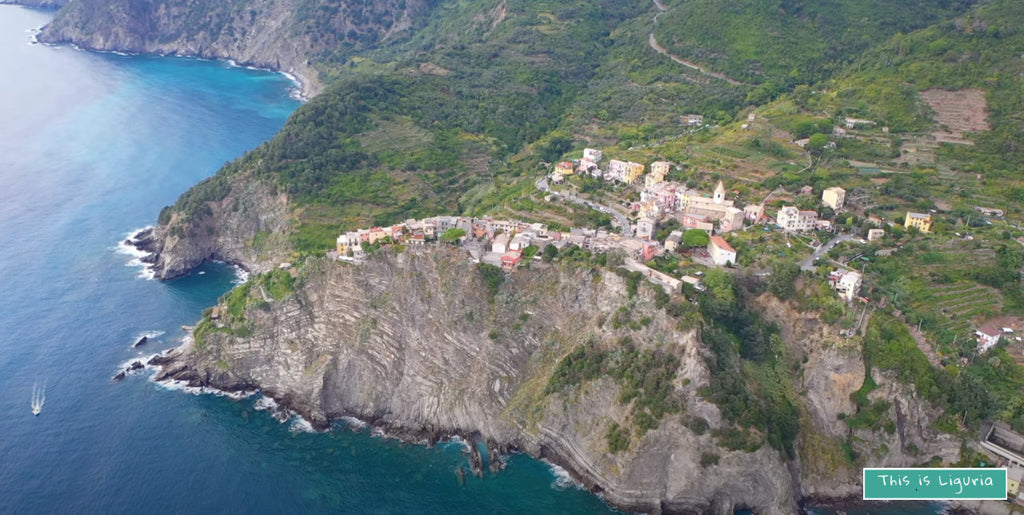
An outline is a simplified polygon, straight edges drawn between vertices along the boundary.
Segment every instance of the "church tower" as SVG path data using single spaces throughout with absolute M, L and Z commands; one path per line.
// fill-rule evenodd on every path
M 720 180 L 717 184 L 714 191 L 714 197 L 713 199 L 715 204 L 722 204 L 725 199 L 725 189 L 722 181 Z

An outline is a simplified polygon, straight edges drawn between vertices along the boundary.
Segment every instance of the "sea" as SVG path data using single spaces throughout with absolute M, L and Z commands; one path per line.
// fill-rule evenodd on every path
M 513 455 L 502 472 L 460 480 L 454 470 L 469 467 L 464 442 L 454 441 L 430 447 L 401 442 L 356 424 L 340 424 L 329 432 L 315 433 L 300 418 L 276 419 L 258 395 L 238 399 L 153 383 L 150 370 L 135 371 L 120 382 L 111 378 L 132 362 L 177 345 L 205 307 L 246 277 L 227 265 L 211 263 L 185 278 L 169 282 L 153 281 L 122 242 L 128 235 L 154 222 L 161 208 L 224 164 L 271 137 L 299 105 L 294 84 L 280 74 L 236 67 L 224 62 L 86 52 L 72 47 L 35 44 L 34 33 L 52 18 L 53 12 L 0 4 L 0 168 L 0 513 L 439 513 L 452 514 L 614 513 L 599 497 L 579 488 L 559 468 L 523 455 Z M 919 506 L 893 513 L 939 513 L 937 506 Z M 34 393 L 46 396 L 38 416 L 30 411 Z M 144 335 L 148 343 L 132 347 Z

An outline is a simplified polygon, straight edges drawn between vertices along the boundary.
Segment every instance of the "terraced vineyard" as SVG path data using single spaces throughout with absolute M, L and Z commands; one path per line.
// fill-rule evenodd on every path
M 973 330 L 973 321 L 976 317 L 993 315 L 999 312 L 1002 306 L 1002 296 L 997 290 L 974 283 L 959 283 L 950 285 L 938 285 L 928 289 L 930 300 L 927 306 L 920 304 L 914 308 L 934 310 L 941 318 L 938 329 L 953 332 L 962 338 L 969 337 Z

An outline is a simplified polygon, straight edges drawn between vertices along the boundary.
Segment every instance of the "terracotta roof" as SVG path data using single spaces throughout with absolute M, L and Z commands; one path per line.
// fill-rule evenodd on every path
M 736 252 L 722 237 L 718 236 L 711 236 L 711 243 L 723 250 L 735 253 Z

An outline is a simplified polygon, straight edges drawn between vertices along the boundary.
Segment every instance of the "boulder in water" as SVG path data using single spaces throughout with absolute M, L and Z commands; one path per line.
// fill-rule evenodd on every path
M 145 344 L 150 340 L 147 336 L 143 336 L 137 340 L 133 345 L 133 348 L 138 347 Z

